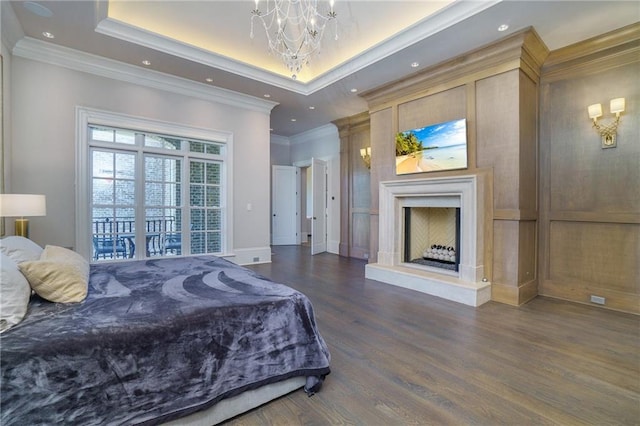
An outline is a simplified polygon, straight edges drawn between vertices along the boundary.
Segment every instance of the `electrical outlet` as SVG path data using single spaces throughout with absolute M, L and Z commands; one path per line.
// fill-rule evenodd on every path
M 603 297 L 593 295 L 590 296 L 590 300 L 593 304 L 594 303 L 602 305 L 605 305 L 606 299 Z
M 259 260 L 259 257 L 254 257 L 253 260 L 253 262 L 259 262 L 260 258 Z

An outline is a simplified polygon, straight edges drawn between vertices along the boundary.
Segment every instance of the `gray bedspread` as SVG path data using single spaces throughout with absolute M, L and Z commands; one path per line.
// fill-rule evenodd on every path
M 66 305 L 47 302 L 34 296 L 24 321 L 0 336 L 2 374 L 0 420 L 1 425 L 72 424 L 88 425 L 158 423 L 177 418 L 208 407 L 220 400 L 260 386 L 296 376 L 324 378 L 329 372 L 330 353 L 317 329 L 311 303 L 305 295 L 217 257 L 201 256 L 92 265 L 88 297 L 83 303 Z

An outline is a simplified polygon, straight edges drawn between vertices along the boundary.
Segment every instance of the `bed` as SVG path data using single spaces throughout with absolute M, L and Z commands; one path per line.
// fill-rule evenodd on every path
M 3 426 L 30 424 L 161 424 L 173 421 L 177 424 L 215 424 L 300 387 L 311 395 L 316 392 L 329 372 L 330 353 L 317 328 L 311 303 L 304 294 L 215 256 L 198 256 L 139 261 L 113 262 L 91 265 L 86 298 L 81 303 L 53 303 L 36 295 L 32 296 L 24 319 L 0 335 L 2 373 L 0 422 Z

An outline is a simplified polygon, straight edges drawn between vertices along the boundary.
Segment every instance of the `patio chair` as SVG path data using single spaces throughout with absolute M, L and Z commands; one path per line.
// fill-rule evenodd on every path
M 110 258 L 127 258 L 127 248 L 124 239 L 120 237 L 115 238 L 109 235 L 94 235 L 93 238 L 94 256 L 94 260 Z

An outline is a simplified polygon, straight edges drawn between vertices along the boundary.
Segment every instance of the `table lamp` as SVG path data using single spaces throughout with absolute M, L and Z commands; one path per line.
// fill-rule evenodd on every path
M 15 235 L 29 238 L 29 226 L 28 219 L 23 218 L 26 216 L 46 216 L 46 202 L 45 195 L 25 194 L 0 194 L 0 217 L 19 217 L 15 221 Z

